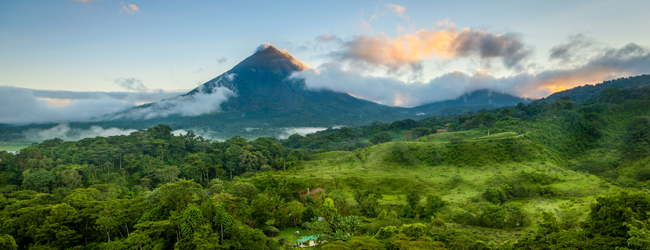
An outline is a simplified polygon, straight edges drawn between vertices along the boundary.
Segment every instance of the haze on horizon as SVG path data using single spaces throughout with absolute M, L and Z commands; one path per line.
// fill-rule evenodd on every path
M 187 91 L 223 73 L 254 52 L 260 44 L 271 43 L 312 67 L 293 76 L 305 78 L 308 88 L 335 90 L 387 105 L 409 107 L 454 98 L 469 91 L 486 88 L 524 97 L 538 98 L 569 88 L 615 78 L 650 73 L 650 34 L 639 31 L 650 30 L 650 23 L 644 20 L 644 12 L 650 5 L 648 1 L 549 1 L 536 3 L 467 1 L 460 3 L 444 3 L 413 1 L 378 2 L 360 1 L 351 2 L 335 1 L 306 3 L 299 1 L 276 3 L 261 1 L 216 2 L 206 1 L 188 3 L 167 1 L 144 1 L 73 0 L 61 1 L 0 2 L 0 106 L 0 123 L 12 123 L 12 115 L 27 114 L 15 122 L 53 121 L 82 119 L 98 114 L 108 114 L 130 107 L 171 97 Z

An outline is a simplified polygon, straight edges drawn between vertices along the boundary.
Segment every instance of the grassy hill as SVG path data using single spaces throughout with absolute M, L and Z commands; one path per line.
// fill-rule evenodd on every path
M 313 187 L 325 188 L 329 192 L 345 197 L 349 203 L 354 204 L 353 194 L 358 190 L 373 189 L 384 197 L 379 201 L 381 208 L 401 213 L 401 209 L 406 203 L 406 196 L 413 191 L 420 191 L 423 204 L 428 193 L 438 195 L 450 204 L 440 213 L 440 218 L 448 222 L 451 228 L 473 231 L 485 231 L 483 227 L 478 227 L 454 222 L 454 215 L 465 212 L 474 204 L 489 203 L 483 196 L 486 189 L 495 187 L 494 180 L 513 178 L 523 175 L 546 175 L 553 179 L 552 183 L 540 186 L 545 189 L 552 190 L 552 194 L 517 198 L 505 202 L 522 206 L 525 211 L 533 215 L 545 211 L 561 211 L 569 209 L 578 213 L 583 217 L 588 213 L 590 204 L 594 202 L 595 197 L 620 190 L 620 188 L 594 175 L 566 169 L 547 160 L 552 151 L 541 145 L 536 145 L 523 134 L 512 132 L 504 132 L 487 136 L 477 131 L 465 131 L 463 132 L 443 133 L 426 136 L 416 141 L 385 143 L 352 152 L 335 151 L 313 155 L 303 163 L 300 170 L 290 171 L 280 174 L 305 179 Z M 490 240 L 497 242 L 514 239 L 523 230 L 533 230 L 536 226 L 535 222 L 528 226 L 514 230 L 491 230 L 484 235 Z M 507 158 L 513 144 L 519 146 L 528 145 L 526 156 L 522 157 Z M 471 159 L 475 162 L 458 162 L 459 158 Z M 401 155 L 402 160 L 393 160 L 397 155 Z M 471 152 L 458 152 L 458 150 L 468 150 Z M 437 158 L 433 162 L 429 157 Z

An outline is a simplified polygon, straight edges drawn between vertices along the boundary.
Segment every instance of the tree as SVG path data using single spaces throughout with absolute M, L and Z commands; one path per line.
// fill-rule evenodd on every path
M 258 229 L 254 229 L 236 220 L 232 227 L 231 238 L 227 240 L 225 240 L 223 244 L 225 249 L 234 249 L 238 250 L 240 249 L 244 250 L 253 249 L 266 249 L 266 244 L 267 238 L 262 231 Z
M 239 166 L 239 156 L 243 153 L 243 149 L 239 146 L 235 144 L 227 148 L 225 153 L 224 156 L 224 162 L 226 167 L 229 171 L 231 180 L 233 179 L 233 171 L 236 171 L 238 166 Z
M 77 223 L 82 219 L 78 216 L 78 212 L 72 207 L 65 203 L 53 205 L 49 214 L 42 225 L 38 230 L 38 236 L 42 241 L 66 248 L 73 246 L 73 244 L 77 239 L 81 238 L 81 235 L 73 229 L 75 227 L 75 223 Z
M 28 175 L 23 181 L 23 188 L 31 189 L 40 192 L 45 192 L 43 193 L 49 192 L 50 188 L 54 185 L 56 179 L 56 175 L 50 171 L 44 170 L 39 171 Z
M 645 116 L 635 118 L 627 125 L 626 135 L 623 146 L 625 150 L 629 157 L 634 158 L 638 158 L 643 157 L 650 154 L 650 118 Z
M 482 211 L 480 216 L 480 220 L 482 225 L 487 227 L 498 228 L 504 228 L 506 225 L 506 220 L 508 215 L 506 211 L 501 207 L 497 205 L 489 204 Z
M 382 242 L 375 238 L 368 236 L 355 236 L 350 238 L 346 241 L 339 240 L 328 244 L 322 247 L 323 250 L 347 250 L 366 249 L 381 250 L 386 249 L 382 244 Z
M 293 201 L 286 204 L 286 209 L 289 211 L 290 215 L 293 219 L 293 225 L 296 226 L 298 225 L 298 220 L 299 220 L 306 209 L 302 203 L 298 201 Z
M 257 188 L 251 184 L 243 182 L 242 182 L 234 184 L 230 190 L 230 194 L 231 193 L 236 197 L 246 198 L 247 199 L 249 203 L 257 196 L 258 192 L 259 192 Z
M 609 98 L 609 111 L 611 111 L 611 108 L 612 102 L 620 100 L 622 95 L 620 89 L 615 87 L 611 87 L 613 88 L 608 88 L 603 90 L 601 94 L 605 96 L 608 100 Z
M 450 133 L 451 132 L 452 132 L 456 130 L 457 126 L 455 123 L 451 123 L 452 124 L 449 124 L 448 128 Z
M 103 202 L 97 207 L 98 211 L 93 215 L 97 218 L 95 222 L 95 229 L 102 231 L 106 233 L 108 242 L 111 242 L 110 233 L 115 229 L 121 225 L 116 219 L 116 213 L 120 202 L 114 199 L 110 199 Z
M 215 213 L 213 221 L 214 221 L 214 224 L 219 230 L 221 238 L 221 242 L 223 242 L 224 234 L 228 234 L 229 233 L 233 223 L 233 217 L 229 214 L 226 211 L 221 205 L 215 203 L 214 208 L 214 213 Z
M 370 140 L 373 144 L 377 144 L 381 143 L 388 142 L 392 141 L 392 136 L 385 132 L 381 132 L 381 133 L 374 135 Z
M 159 188 L 159 190 L 157 194 L 157 198 L 165 205 L 173 208 L 176 210 L 183 210 L 187 205 L 191 203 L 194 196 L 200 197 L 205 195 L 202 190 L 202 187 L 198 184 L 190 180 L 190 181 L 182 180 L 176 183 L 170 183 L 166 184 Z
M 510 116 L 511 110 L 512 109 L 505 108 L 503 108 L 500 112 L 503 116 L 505 119 L 509 114 Z
M 490 134 L 490 128 L 496 120 L 496 118 L 494 114 L 492 113 L 484 113 L 477 115 L 476 118 L 487 127 L 488 131 L 488 137 Z
M 174 230 L 175 226 L 168 220 L 164 220 L 160 221 L 149 221 L 140 223 L 135 225 L 136 231 L 130 234 L 126 241 L 129 245 L 133 246 L 137 249 L 141 250 L 146 249 L 164 249 L 164 242 L 165 240 L 163 236 L 167 233 Z
M 429 217 L 434 216 L 443 207 L 447 204 L 440 196 L 436 195 L 427 195 L 426 200 L 425 212 L 425 216 Z
M 650 218 L 646 211 L 650 211 L 650 195 L 641 192 L 637 193 L 629 193 L 624 191 L 616 195 L 602 197 L 598 197 L 595 203 L 591 205 L 590 213 L 587 219 L 586 228 L 590 233 L 598 235 L 613 237 L 624 237 L 628 236 L 629 228 L 624 225 L 624 223 L 632 223 L 637 220 L 646 220 Z
M 82 177 L 83 176 L 79 175 L 78 171 L 74 169 L 65 169 L 67 170 L 63 170 L 60 174 L 60 177 L 61 181 L 64 185 L 72 188 L 77 186 L 81 183 Z
M 154 172 L 154 176 L 163 184 L 175 182 L 178 178 L 178 176 L 180 172 L 179 168 L 176 166 L 166 166 L 166 167 L 159 169 L 158 169 Z
M 253 200 L 251 206 L 253 210 L 251 213 L 251 217 L 258 228 L 261 228 L 268 221 L 273 219 L 273 211 L 275 207 L 273 200 L 266 196 L 261 197 Z
M 201 210 L 194 205 L 190 204 L 187 209 L 184 210 L 182 214 L 181 225 L 181 229 L 182 237 L 187 238 L 194 238 L 194 233 L 198 231 L 203 224 L 205 223 L 205 219 L 202 214 Z
M 313 207 L 309 206 L 308 206 L 303 213 L 302 216 L 301 220 L 304 222 L 311 222 L 314 217 L 316 216 L 316 213 Z
M 420 194 L 418 190 L 414 190 L 416 191 L 413 191 L 408 195 L 406 197 L 407 204 L 411 207 L 411 209 L 415 210 L 421 199 L 421 198 Z
M 15 240 L 11 235 L 7 234 L 2 234 L 4 235 L 0 235 L 0 249 L 12 250 L 16 250 L 18 249 L 18 245 L 17 245 Z

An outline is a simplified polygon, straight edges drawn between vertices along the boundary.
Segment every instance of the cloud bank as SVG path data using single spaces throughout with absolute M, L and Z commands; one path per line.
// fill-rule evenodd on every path
M 208 113 L 216 112 L 221 110 L 220 105 L 231 97 L 235 96 L 235 93 L 231 90 L 225 87 L 217 87 L 208 93 L 204 91 L 191 95 L 180 96 L 145 105 L 116 115 L 112 115 L 107 118 L 112 119 L 126 118 L 139 119 L 148 119 L 160 117 L 165 117 L 173 115 L 188 116 L 195 116 Z
M 220 104 L 237 95 L 233 91 L 225 86 L 232 86 L 235 76 L 234 74 L 224 74 L 215 80 L 214 87 L 208 89 L 205 85 L 201 85 L 196 93 L 178 96 L 142 106 L 117 114 L 107 116 L 103 119 L 118 119 L 122 118 L 137 119 L 148 119 L 160 117 L 165 117 L 173 115 L 188 116 L 195 116 L 203 114 L 221 111 Z
M 574 67 L 563 69 L 544 70 L 536 73 L 523 72 L 503 77 L 494 77 L 489 71 L 479 70 L 471 74 L 456 71 L 444 74 L 427 82 L 421 82 L 407 83 L 391 77 L 376 77 L 367 75 L 362 71 L 346 68 L 340 62 L 332 62 L 324 64 L 315 69 L 307 69 L 299 73 L 294 74 L 293 78 L 305 78 L 305 88 L 313 90 L 327 89 L 340 92 L 345 92 L 358 97 L 387 105 L 411 107 L 433 102 L 453 99 L 467 92 L 482 89 L 489 89 L 523 97 L 538 98 L 546 96 L 554 92 L 586 84 L 598 83 L 604 80 L 626 76 L 650 73 L 650 49 L 631 43 L 619 48 L 610 48 L 589 58 L 585 63 Z M 501 54 L 512 55 L 515 59 L 519 53 L 512 53 L 507 49 L 496 49 L 491 52 L 485 52 L 485 56 L 493 56 Z M 569 54 L 579 47 L 570 46 L 562 53 Z M 475 53 L 483 53 L 478 49 Z
M 49 122 L 74 121 L 85 120 L 99 115 L 117 112 L 132 106 L 126 99 L 138 100 L 138 96 L 131 96 L 127 93 L 114 93 L 110 94 L 98 92 L 93 93 L 83 92 L 34 90 L 22 88 L 0 86 L 0 123 L 15 124 L 19 124 Z M 68 105 L 52 105 L 48 103 L 57 100 L 67 100 Z

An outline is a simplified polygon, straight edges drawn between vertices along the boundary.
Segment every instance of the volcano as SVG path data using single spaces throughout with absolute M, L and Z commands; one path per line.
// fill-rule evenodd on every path
M 343 112 L 362 113 L 366 109 L 383 109 L 394 110 L 401 109 L 386 106 L 353 97 L 348 94 L 325 90 L 313 91 L 305 89 L 305 83 L 303 79 L 291 78 L 292 74 L 310 67 L 293 57 L 289 53 L 281 51 L 271 45 L 263 45 L 258 48 L 256 52 L 223 74 L 190 91 L 187 95 L 192 95 L 200 93 L 211 93 L 217 89 L 224 87 L 234 92 L 235 96 L 228 99 L 221 107 L 222 112 L 240 112 L 275 111 L 281 113 L 291 113 L 297 111 L 308 111 L 327 110 L 336 114 Z

